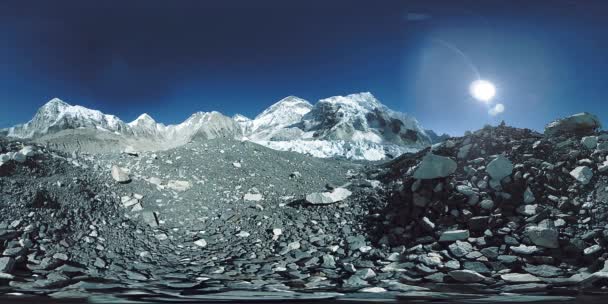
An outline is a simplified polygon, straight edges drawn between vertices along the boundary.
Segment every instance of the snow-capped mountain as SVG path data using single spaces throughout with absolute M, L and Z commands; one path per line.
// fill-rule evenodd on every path
M 7 135 L 11 137 L 26 138 L 32 138 L 66 129 L 91 128 L 95 128 L 106 131 L 122 133 L 127 131 L 129 127 L 117 117 L 112 115 L 108 115 L 96 110 L 92 110 L 81 106 L 72 106 L 57 98 L 54 98 L 41 107 L 30 122 L 24 124 L 15 126 L 8 129 Z
M 109 132 L 122 136 L 132 138 L 139 138 L 157 141 L 171 147 L 185 143 L 194 138 L 201 138 L 208 139 L 222 137 L 241 138 L 241 129 L 237 122 L 232 119 L 217 112 L 198 112 L 194 114 L 181 124 L 173 125 L 165 125 L 157 122 L 149 115 L 144 113 L 130 123 L 125 123 L 115 116 L 106 114 L 80 106 L 73 106 L 55 97 L 40 108 L 32 119 L 27 123 L 10 128 L 6 132 L 8 137 L 27 138 L 37 138 L 64 130 L 75 129 L 88 129 L 103 132 Z
M 73 106 L 56 98 L 41 107 L 30 122 L 1 131 L 8 136 L 27 139 L 56 140 L 69 130 L 79 130 L 79 134 L 108 134 L 113 136 L 113 142 L 124 142 L 124 146 L 137 150 L 136 146 L 145 141 L 145 149 L 165 149 L 181 145 L 193 140 L 204 140 L 216 138 L 232 138 L 249 140 L 273 149 L 291 151 L 310 154 L 319 157 L 344 157 L 354 159 L 379 160 L 397 156 L 406 152 L 413 152 L 430 145 L 432 140 L 416 120 L 403 113 L 393 111 L 379 102 L 371 93 L 360 93 L 343 96 L 336 96 L 320 100 L 314 105 L 303 99 L 293 96 L 284 98 L 269 107 L 253 119 L 237 114 L 230 118 L 218 112 L 197 112 L 180 124 L 166 125 L 156 122 L 149 114 L 143 114 L 131 122 L 125 123 L 115 116 L 106 114 L 80 106 Z M 68 131 L 70 138 L 76 136 Z
M 293 127 L 300 122 L 303 116 L 310 112 L 313 107 L 308 101 L 294 96 L 288 96 L 272 105 L 257 116 L 252 120 L 240 122 L 244 133 L 248 137 L 253 140 L 279 140 L 283 139 L 288 140 L 300 138 L 301 130 Z
M 369 92 L 342 96 L 336 96 L 320 100 L 313 106 L 305 100 L 291 96 L 280 101 L 269 108 L 253 120 L 242 123 L 245 127 L 245 135 L 253 141 L 274 149 L 300 152 L 322 157 L 343 156 L 356 159 L 378 160 L 408 152 L 415 151 L 431 144 L 431 140 L 417 121 L 403 113 L 393 111 L 382 104 Z

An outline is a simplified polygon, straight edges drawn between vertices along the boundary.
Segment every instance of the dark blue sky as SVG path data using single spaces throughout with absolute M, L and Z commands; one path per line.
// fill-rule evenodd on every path
M 491 1 L 211 1 L 0 1 L 0 128 L 29 120 L 37 108 L 53 97 L 113 114 L 128 122 L 145 111 L 162 123 L 179 123 L 195 111 L 217 110 L 229 115 L 241 113 L 251 117 L 286 95 L 295 95 L 314 102 L 320 98 L 369 90 L 391 108 L 413 114 L 426 128 L 457 134 L 505 119 L 511 125 L 539 129 L 553 118 L 584 111 L 596 113 L 608 125 L 605 91 L 608 83 L 608 4 L 603 1 Z M 487 106 L 470 99 L 467 86 L 476 77 L 462 52 L 482 76 L 498 86 L 497 102 L 505 104 L 505 112 L 495 117 L 489 116 Z

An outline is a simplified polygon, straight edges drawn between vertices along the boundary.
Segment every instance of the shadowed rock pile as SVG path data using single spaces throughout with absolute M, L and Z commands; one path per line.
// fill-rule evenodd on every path
M 480 283 L 502 286 L 504 291 L 538 290 L 567 285 L 602 285 L 603 264 L 608 256 L 608 185 L 608 134 L 597 132 L 599 121 L 578 116 L 577 120 L 565 119 L 551 123 L 545 135 L 526 129 L 519 129 L 506 126 L 487 127 L 459 138 L 453 138 L 417 154 L 405 155 L 386 165 L 388 169 L 384 176 L 389 188 L 389 207 L 386 212 L 386 221 L 379 228 L 380 242 L 392 246 L 404 245 L 403 256 L 405 260 L 418 262 L 411 273 L 428 281 Z M 567 126 L 559 125 L 566 120 Z

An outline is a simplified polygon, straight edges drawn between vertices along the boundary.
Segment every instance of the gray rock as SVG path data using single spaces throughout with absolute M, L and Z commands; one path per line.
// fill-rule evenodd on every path
M 524 193 L 524 202 L 525 204 L 529 204 L 535 201 L 535 198 L 533 193 L 530 188 L 531 187 L 527 187 Z
M 466 255 L 472 251 L 473 249 L 472 245 L 468 242 L 456 241 L 456 242 L 448 246 L 449 249 L 452 254 L 457 257 L 462 257 Z
M 204 239 L 201 239 L 194 241 L 194 244 L 199 247 L 204 248 L 207 246 L 207 241 Z
M 581 139 L 581 144 L 588 149 L 595 149 L 597 145 L 598 141 L 598 137 L 596 136 L 586 136 Z
M 476 261 L 465 261 L 463 265 L 464 269 L 473 271 L 477 272 L 481 274 L 488 274 L 491 272 L 489 268 L 483 263 Z
M 522 244 L 518 246 L 511 246 L 510 248 L 514 253 L 519 254 L 526 255 L 530 255 L 535 253 L 539 251 L 540 250 L 536 247 L 538 246 L 527 246 Z
M 10 257 L 0 257 L 0 273 L 11 273 L 14 267 L 15 263 L 15 262 L 14 258 Z
M 94 263 L 94 266 L 98 268 L 105 268 L 106 266 L 106 262 L 102 259 L 98 257 L 97 257 Z
M 585 254 L 583 255 L 592 255 L 597 253 L 601 251 L 602 249 L 601 245 L 595 244 L 589 247 L 584 249 L 583 253 Z
M 543 277 L 549 277 L 547 278 L 555 277 L 559 276 L 563 274 L 563 271 L 559 268 L 554 266 L 548 265 L 529 265 L 523 268 L 526 272 L 527 272 L 536 276 Z
M 310 204 L 317 205 L 323 205 L 332 204 L 343 200 L 349 197 L 352 193 L 347 189 L 341 187 L 337 187 L 331 192 L 319 192 L 313 193 L 306 195 L 306 202 Z
M 499 156 L 490 162 L 486 167 L 486 171 L 491 178 L 496 181 L 499 181 L 508 176 L 512 173 L 513 169 L 513 165 L 511 161 L 503 155 L 499 155 Z
M 494 206 L 494 201 L 493 201 L 489 199 L 485 199 L 484 201 L 483 199 L 479 205 L 482 209 L 487 210 L 493 210 Z
M 544 132 L 545 136 L 556 136 L 564 134 L 571 134 L 575 133 L 580 134 L 591 134 L 596 130 L 601 128 L 601 123 L 597 116 L 589 113 L 584 112 L 582 113 L 576 114 L 569 117 L 553 121 L 546 126 Z
M 147 224 L 152 227 L 157 227 L 159 226 L 158 217 L 156 212 L 148 211 L 143 211 L 141 214 L 143 221 Z
M 468 230 L 453 230 L 449 231 L 444 231 L 441 235 L 439 241 L 442 242 L 450 242 L 460 240 L 466 240 L 470 235 Z
M 507 273 L 509 274 L 505 274 L 501 275 L 501 279 L 508 283 L 536 283 L 541 281 L 539 278 L 531 274 L 513 273 Z
M 482 282 L 487 279 L 486 277 L 474 271 L 470 270 L 454 270 L 449 272 L 448 271 L 448 275 L 457 281 L 467 283 L 477 283 Z
M 584 185 L 586 185 L 590 182 L 593 177 L 593 172 L 589 167 L 585 166 L 579 166 L 570 172 L 570 175 L 578 181 Z
M 111 169 L 111 174 L 114 180 L 119 183 L 127 183 L 131 181 L 131 179 L 127 170 L 116 165 L 113 165 Z
M 413 177 L 417 179 L 433 179 L 447 176 L 452 174 L 456 171 L 457 165 L 455 161 L 450 158 L 436 155 L 429 153 L 424 156 L 414 172 Z
M 171 180 L 167 182 L 167 187 L 176 191 L 181 192 L 186 191 L 192 187 L 192 183 L 188 181 L 180 180 Z
M 558 237 L 559 233 L 555 228 L 536 226 L 532 226 L 525 229 L 525 234 L 535 245 L 547 248 L 559 248 Z

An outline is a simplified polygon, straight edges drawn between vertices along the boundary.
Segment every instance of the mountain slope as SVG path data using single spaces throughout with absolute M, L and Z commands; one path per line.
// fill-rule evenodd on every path
M 11 137 L 26 138 L 31 138 L 59 131 L 65 129 L 90 128 L 96 128 L 102 130 L 122 133 L 128 131 L 128 126 L 115 116 L 104 114 L 99 111 L 90 109 L 80 106 L 72 106 L 55 97 L 39 109 L 31 121 L 24 124 L 9 128 L 7 135 Z
M 393 111 L 379 102 L 370 92 L 342 96 L 335 96 L 321 100 L 313 106 L 299 98 L 291 111 L 284 109 L 282 102 L 286 99 L 274 105 L 251 122 L 250 125 L 264 125 L 266 128 L 250 128 L 247 136 L 254 141 L 271 148 L 310 154 L 319 157 L 331 157 L 340 156 L 356 159 L 378 160 L 393 157 L 406 152 L 412 152 L 431 144 L 431 140 L 416 120 L 403 113 Z M 283 123 L 272 124 L 266 122 L 275 121 L 280 113 L 295 113 L 301 115 L 300 119 L 293 114 Z M 272 111 L 279 107 L 282 111 Z
M 219 138 L 247 139 L 273 149 L 292 151 L 322 157 L 344 157 L 354 159 L 377 160 L 395 157 L 406 152 L 414 152 L 431 144 L 431 139 L 415 119 L 402 113 L 393 111 L 379 102 L 370 92 L 322 99 L 313 106 L 310 102 L 295 96 L 289 96 L 276 102 L 253 119 L 238 114 L 230 118 L 218 112 L 197 112 L 180 124 L 166 125 L 156 122 L 149 114 L 143 114 L 127 124 L 115 116 L 80 106 L 73 106 L 57 98 L 43 105 L 29 122 L 6 130 L 7 136 L 35 140 L 61 149 L 86 151 L 163 150 L 179 146 L 191 141 Z M 105 147 L 111 142 L 111 147 Z

